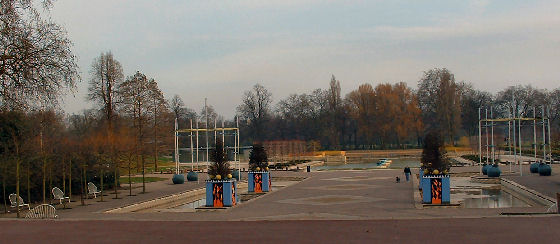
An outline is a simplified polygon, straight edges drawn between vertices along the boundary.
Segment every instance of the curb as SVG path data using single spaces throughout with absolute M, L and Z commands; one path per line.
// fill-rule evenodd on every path
M 528 197 L 545 206 L 549 206 L 555 204 L 556 204 L 556 199 L 554 199 L 541 193 L 517 183 L 512 180 L 501 178 L 501 185 L 515 192 Z

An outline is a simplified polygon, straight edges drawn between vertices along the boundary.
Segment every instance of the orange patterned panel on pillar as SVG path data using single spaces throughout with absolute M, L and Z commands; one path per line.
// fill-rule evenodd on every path
M 235 196 L 236 192 L 235 194 L 236 189 L 235 188 L 236 184 L 232 183 L 232 206 L 236 205 L 236 200 Z
M 213 207 L 223 207 L 223 184 L 221 183 L 215 183 L 213 189 Z
M 435 178 L 433 178 L 431 184 L 432 200 L 432 204 L 441 204 L 442 202 L 442 183 L 441 179 Z
M 255 173 L 254 176 L 254 185 L 255 183 L 254 192 L 257 193 L 261 193 L 262 191 L 262 174 L 258 173 Z

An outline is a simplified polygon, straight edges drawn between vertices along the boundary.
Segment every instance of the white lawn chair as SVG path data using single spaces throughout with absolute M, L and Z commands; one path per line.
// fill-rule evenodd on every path
M 58 187 L 54 187 L 52 190 L 53 198 L 55 200 L 59 200 L 61 205 L 62 203 L 64 206 L 65 209 L 66 207 L 66 201 L 64 200 L 68 199 L 68 202 L 70 202 L 70 198 L 69 197 L 65 197 L 63 192 Z
M 16 208 L 25 207 L 27 206 L 30 211 L 30 206 L 29 204 L 25 204 L 23 200 L 20 196 L 18 196 L 15 194 L 11 194 L 10 193 L 9 198 L 11 205 L 10 207 L 12 208 Z M 17 198 L 19 198 L 19 206 L 18 206 L 17 202 Z
M 43 204 L 38 206 L 37 206 L 28 212 L 25 218 L 32 219 L 55 219 L 59 217 L 56 214 L 56 209 L 51 205 L 47 204 Z
M 88 198 L 89 196 L 89 195 L 93 195 L 95 199 L 97 194 L 101 194 L 101 193 L 97 188 L 92 182 L 88 182 L 87 187 L 88 185 Z

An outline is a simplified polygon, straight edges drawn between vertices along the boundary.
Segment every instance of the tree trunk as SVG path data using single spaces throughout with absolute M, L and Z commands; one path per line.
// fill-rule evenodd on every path
M 27 170 L 27 177 L 26 175 L 27 181 L 27 197 L 28 201 L 27 199 L 28 204 L 31 204 L 31 200 L 30 185 L 30 171 L 31 161 L 29 161 L 27 167 L 28 165 Z
M 19 207 L 21 203 L 20 202 L 20 164 L 19 147 L 17 143 L 17 140 L 14 134 L 14 142 L 16 153 L 16 196 L 17 194 L 16 200 L 17 218 L 20 218 L 20 211 Z
M 71 200 L 72 196 L 72 159 L 70 159 L 69 162 L 69 193 L 68 195 Z
M 20 176 L 19 178 L 20 170 L 20 161 L 19 156 L 16 156 L 16 195 L 17 195 L 16 202 L 17 214 L 17 218 L 20 218 L 20 211 L 19 207 L 21 203 L 20 202 Z
M 62 157 L 62 174 L 63 182 L 62 180 L 63 188 L 63 193 L 66 194 L 67 194 L 66 189 L 66 175 L 65 168 L 66 170 L 65 163 L 65 159 L 66 158 Z
M 115 164 L 114 175 L 114 189 L 115 199 L 119 199 L 118 194 L 118 180 L 119 182 L 118 175 L 118 166 L 116 162 L 118 161 L 114 160 Z
M 141 157 L 142 165 L 142 182 L 143 188 L 142 193 L 146 193 L 145 180 L 145 163 L 144 156 L 142 153 Z
M 101 203 L 102 202 L 104 201 L 103 197 L 104 191 L 104 166 L 106 165 L 102 164 L 101 171 L 100 188 L 101 201 L 100 199 Z
M 48 190 L 49 188 L 52 192 L 53 187 L 52 182 L 52 165 L 48 165 L 49 175 L 49 187 Z M 53 198 L 52 194 L 49 194 L 51 201 Z
M 46 204 L 46 157 L 43 154 L 42 176 L 42 191 L 43 197 L 42 195 L 43 200 L 43 204 Z
M 2 175 L 3 196 L 4 204 L 4 212 L 6 215 L 8 211 L 7 209 L 6 192 L 6 182 L 5 177 L 6 176 Z
M 131 163 L 132 163 L 129 157 L 128 164 L 128 176 L 129 180 L 128 178 L 129 188 L 129 196 L 132 196 L 131 175 Z
M 157 132 L 157 105 L 154 105 L 154 147 L 155 145 L 154 152 L 154 170 L 157 171 L 158 169 L 158 151 Z
M 84 206 L 85 204 L 84 195 L 84 191 L 85 173 L 85 164 L 82 165 L 81 174 L 80 182 L 81 188 L 80 186 L 81 190 L 80 196 L 81 200 L 81 205 Z

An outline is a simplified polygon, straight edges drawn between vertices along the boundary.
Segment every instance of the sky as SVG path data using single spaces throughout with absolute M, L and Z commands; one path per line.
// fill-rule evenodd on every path
M 293 93 L 307 93 L 318 88 L 327 89 L 332 74 L 340 81 L 343 96 L 365 82 L 372 84 L 405 82 L 415 90 L 424 71 L 434 68 L 446 68 L 455 74 L 456 80 L 470 82 L 478 89 L 496 92 L 512 85 L 529 84 L 539 88 L 552 89 L 560 87 L 560 69 L 558 60 L 560 49 L 560 0 L 408 0 L 349 0 L 343 1 L 323 0 L 203 0 L 199 1 L 177 0 L 56 0 L 49 16 L 65 28 L 74 44 L 82 79 L 75 92 L 64 97 L 63 108 L 69 115 L 94 106 L 86 97 L 92 60 L 103 52 L 111 51 L 122 64 L 126 77 L 139 71 L 156 80 L 167 98 L 177 94 L 184 100 L 187 107 L 200 111 L 206 98 L 226 120 L 232 118 L 244 92 L 259 82 L 272 92 L 275 103 Z

